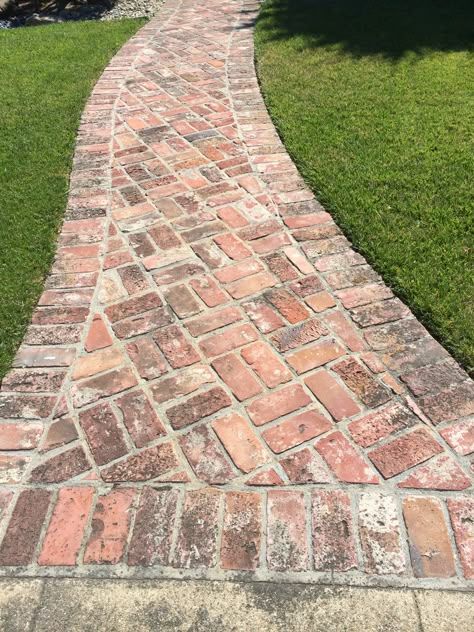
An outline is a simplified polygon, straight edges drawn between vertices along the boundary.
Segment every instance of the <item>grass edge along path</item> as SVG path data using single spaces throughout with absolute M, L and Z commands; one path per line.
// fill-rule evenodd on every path
M 15 352 L 23 337 L 34 307 L 43 289 L 43 283 L 53 261 L 57 237 L 67 200 L 68 186 L 76 135 L 82 111 L 93 86 L 110 59 L 146 20 L 140 18 L 105 22 L 72 22 L 56 25 L 0 31 L 0 119 L 1 123 L 0 150 L 0 380 L 9 369 Z
M 267 0 L 261 11 L 256 30 L 256 57 L 259 79 L 270 114 L 289 152 L 309 186 L 334 217 L 354 245 L 431 332 L 474 376 L 474 140 L 474 59 L 471 27 L 474 9 L 464 0 L 454 7 L 427 0 L 409 4 L 408 0 L 362 0 L 355 4 L 349 0 Z

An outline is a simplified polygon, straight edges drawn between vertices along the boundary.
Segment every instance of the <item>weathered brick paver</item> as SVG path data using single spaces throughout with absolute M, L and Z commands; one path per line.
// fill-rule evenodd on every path
M 252 0 L 166 0 L 160 12 L 112 60 L 89 98 L 78 137 L 69 201 L 54 265 L 28 332 L 0 392 L 0 574 L 187 576 L 273 578 L 291 580 L 473 588 L 474 574 L 474 384 L 355 251 L 305 185 L 277 136 L 260 95 L 253 62 L 253 25 L 260 3 Z

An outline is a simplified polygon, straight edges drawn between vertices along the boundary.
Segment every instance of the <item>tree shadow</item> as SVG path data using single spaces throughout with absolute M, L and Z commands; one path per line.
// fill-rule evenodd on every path
M 265 5 L 259 17 L 260 29 L 268 32 L 267 36 L 273 39 L 285 40 L 301 34 L 305 39 L 304 48 L 308 48 L 335 45 L 355 57 L 378 55 L 395 61 L 408 53 L 422 54 L 427 51 L 472 51 L 474 47 L 474 0 L 274 0 Z

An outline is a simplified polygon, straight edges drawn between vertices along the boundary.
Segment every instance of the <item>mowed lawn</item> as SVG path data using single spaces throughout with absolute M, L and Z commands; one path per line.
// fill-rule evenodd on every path
M 56 240 L 67 198 L 68 182 L 77 128 L 85 102 L 95 82 L 110 58 L 144 21 L 140 20 L 122 20 L 114 22 L 87 22 L 0 31 L 0 314 L 0 378 L 6 373 L 27 326 L 54 256 Z
M 432 0 L 267 0 L 259 17 L 256 36 L 256 54 L 259 77 L 270 113 L 287 147 L 307 182 L 356 246 L 430 330 L 474 375 L 474 3 L 470 0 L 451 2 Z

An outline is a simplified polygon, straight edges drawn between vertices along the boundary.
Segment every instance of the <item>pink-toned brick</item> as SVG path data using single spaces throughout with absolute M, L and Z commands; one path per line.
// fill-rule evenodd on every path
M 219 376 L 227 385 L 238 400 L 241 401 L 248 399 L 262 392 L 262 388 L 250 370 L 248 370 L 240 359 L 235 354 L 231 353 L 224 356 L 219 357 L 212 362 L 212 366 Z
M 309 410 L 292 417 L 271 428 L 264 430 L 262 436 L 273 451 L 278 454 L 316 437 L 332 428 L 332 423 L 325 417 L 315 410 Z
M 357 558 L 355 549 L 354 532 L 349 494 L 341 490 L 332 491 L 318 490 L 312 492 L 312 530 L 314 569 L 320 571 L 346 572 L 357 567 Z
M 85 348 L 87 352 L 91 352 L 100 349 L 111 346 L 113 342 L 112 338 L 101 316 L 96 314 L 93 319 L 85 342 Z
M 474 524 L 473 520 L 474 512 L 474 499 L 470 497 L 447 498 L 447 503 L 455 539 L 459 554 L 464 576 L 467 579 L 474 579 Z
M 408 540 L 412 565 L 415 577 L 452 577 L 456 573 L 453 553 L 441 504 L 438 499 L 426 497 L 411 497 L 403 499 L 403 514 L 408 533 Z
M 360 412 L 360 408 L 346 390 L 325 370 L 320 370 L 305 379 L 306 384 L 318 399 L 325 407 L 336 421 L 341 421 L 354 415 Z
M 94 489 L 89 487 L 65 487 L 60 489 L 58 496 L 38 560 L 38 564 L 52 566 L 74 566 L 77 562 L 77 558 L 82 542 L 92 506 L 94 494 Z
M 227 416 L 214 421 L 212 425 L 216 433 L 237 467 L 247 473 L 267 463 L 270 459 L 254 431 L 246 421 L 239 415 L 233 413 Z
M 222 333 L 213 335 L 208 337 L 198 344 L 207 357 L 213 357 L 227 352 L 256 340 L 258 336 L 254 328 L 248 323 L 243 325 L 234 327 Z
M 270 570 L 277 571 L 303 571 L 308 569 L 308 545 L 306 537 L 306 511 L 303 493 L 292 491 L 269 490 L 267 498 L 267 563 Z
M 261 515 L 262 511 L 262 500 L 259 494 L 251 492 L 245 492 L 231 491 L 226 494 L 224 522 L 223 526 L 221 550 L 221 565 L 223 569 L 246 570 L 253 570 L 258 568 L 262 533 Z
M 286 360 L 291 367 L 299 374 L 301 374 L 326 364 L 346 354 L 346 350 L 334 340 L 326 340 L 303 348 L 287 356 Z
M 118 564 L 123 558 L 128 537 L 132 515 L 131 507 L 136 495 L 136 490 L 129 488 L 121 488 L 110 491 L 106 496 L 99 496 L 92 519 L 92 529 L 84 555 L 84 564 Z
M 193 279 L 190 281 L 190 285 L 208 307 L 215 307 L 229 300 L 228 295 L 209 277 L 202 277 L 198 279 Z
M 228 284 L 226 289 L 233 298 L 238 299 L 246 297 L 260 292 L 263 290 L 275 285 L 275 279 L 270 273 L 263 272 Z
M 172 326 L 165 329 L 155 332 L 153 336 L 164 355 L 173 368 L 180 368 L 194 364 L 200 360 L 200 356 L 196 350 L 186 338 L 178 326 Z
M 268 388 L 272 389 L 281 384 L 289 381 L 292 377 L 290 372 L 287 368 L 274 354 L 268 345 L 262 342 L 257 342 L 244 348 L 241 353 L 244 359 L 261 378 Z
M 289 386 L 273 392 L 258 399 L 253 402 L 247 408 L 247 412 L 255 425 L 260 426 L 276 419 L 282 416 L 295 411 L 308 405 L 311 401 L 310 397 L 308 396 L 301 386 L 296 384 L 296 385 Z
M 315 447 L 339 480 L 349 483 L 355 483 L 376 484 L 380 482 L 380 479 L 361 455 L 344 435 L 340 431 L 336 431 L 316 441 Z

